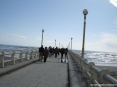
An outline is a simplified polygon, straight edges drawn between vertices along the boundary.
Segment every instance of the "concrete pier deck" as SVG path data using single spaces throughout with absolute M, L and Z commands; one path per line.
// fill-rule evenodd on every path
M 0 77 L 0 87 L 67 87 L 68 85 L 68 76 L 67 67 L 67 63 L 61 63 L 60 61 L 60 57 L 58 58 L 51 57 L 49 58 L 48 58 L 46 63 L 40 62 L 36 62 L 32 64 L 11 73 L 4 76 Z

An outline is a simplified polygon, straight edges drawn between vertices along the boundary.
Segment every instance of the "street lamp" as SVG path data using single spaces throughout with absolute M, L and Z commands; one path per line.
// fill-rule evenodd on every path
M 69 50 L 70 46 L 70 43 L 69 41 L 67 49 L 68 48 Z
M 88 10 L 86 9 L 83 10 L 84 19 L 83 32 L 83 37 L 82 50 L 82 58 L 84 58 L 84 50 L 85 40 L 85 36 L 86 24 L 86 15 L 88 14 Z
M 55 48 L 56 46 L 56 39 L 55 41 Z
M 43 37 L 44 29 L 42 29 L 42 35 L 41 46 L 43 45 Z
M 60 41 L 59 43 L 59 49 L 60 47 Z
M 73 38 L 71 36 L 71 51 L 72 49 L 72 42 Z

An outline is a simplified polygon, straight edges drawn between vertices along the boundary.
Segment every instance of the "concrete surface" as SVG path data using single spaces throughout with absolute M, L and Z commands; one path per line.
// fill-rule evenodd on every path
M 80 71 L 79 66 L 71 57 L 70 59 L 70 55 L 68 59 L 69 63 L 68 65 L 69 69 L 68 72 L 69 70 L 69 78 L 70 82 L 69 80 L 70 83 L 70 87 L 88 87 L 88 86 L 85 79 L 83 79 L 82 74 Z
M 12 72 L 26 66 L 32 63 L 37 61 L 38 59 L 39 58 L 35 59 L 32 59 L 28 61 L 21 62 L 14 65 L 10 65 L 5 67 L 6 68 L 0 68 L 0 77 Z
M 0 87 L 67 87 L 68 85 L 68 80 L 67 67 L 67 63 L 60 63 L 60 58 L 56 58 L 52 57 L 50 58 L 48 58 L 46 63 L 40 62 L 36 62 L 26 67 L 20 69 L 16 71 L 1 77 L 0 78 Z

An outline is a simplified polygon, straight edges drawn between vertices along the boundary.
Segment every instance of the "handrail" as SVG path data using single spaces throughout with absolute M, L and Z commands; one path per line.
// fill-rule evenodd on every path
M 100 85 L 99 82 L 96 80 L 94 80 L 94 82 L 96 85 L 96 87 L 102 87 L 101 83 Z
M 3 69 L 5 67 L 5 63 L 11 62 L 12 64 L 16 64 L 17 61 L 21 60 L 22 63 L 24 60 L 28 60 L 36 58 L 38 58 L 38 51 L 36 50 L 24 51 L 26 52 L 22 51 L 16 51 L 18 50 L 14 51 L 2 51 L 0 54 L 0 64 Z M 5 59 L 6 58 L 8 59 Z
M 107 70 L 108 69 L 103 70 L 97 67 L 96 67 L 94 63 L 89 63 L 83 59 L 78 55 L 70 51 L 69 53 L 75 61 L 79 64 L 81 69 L 83 73 L 84 74 L 88 77 L 87 78 L 91 80 L 90 82 L 93 82 L 89 84 L 95 83 L 93 84 L 97 84 L 97 86 L 95 87 L 102 87 L 100 83 L 107 84 L 107 83 L 112 84 L 116 84 L 117 86 L 117 79 L 112 76 L 111 75 L 111 71 Z
M 106 79 L 112 83 L 113 84 L 117 84 L 117 79 L 113 78 L 111 75 L 107 74 L 105 74 L 104 77 Z

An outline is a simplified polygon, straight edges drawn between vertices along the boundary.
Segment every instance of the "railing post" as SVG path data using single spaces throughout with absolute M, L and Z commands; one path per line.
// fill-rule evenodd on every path
M 33 58 L 35 58 L 35 51 L 33 51 Z
M 40 59 L 39 58 L 39 53 L 40 52 L 36 51 L 36 58 Z
M 3 50 L 2 55 L 2 68 L 6 67 L 5 66 L 4 62 L 4 58 L 5 54 Z
M 21 63 L 23 61 L 22 56 L 22 51 L 20 51 L 20 53 L 19 58 L 21 59 Z
M 28 52 L 25 52 L 25 57 L 27 61 L 28 59 Z
M 30 59 L 32 59 L 32 58 L 33 54 L 32 56 L 33 51 L 31 51 L 30 54 Z
M 32 51 L 32 60 L 34 57 L 34 51 Z
M 35 53 L 35 58 L 38 58 L 38 54 L 36 50 Z
M 37 54 L 35 50 L 34 54 L 34 58 L 38 58 L 36 56 Z
M 13 59 L 13 64 L 15 64 L 15 52 L 13 51 L 12 55 L 11 55 Z

